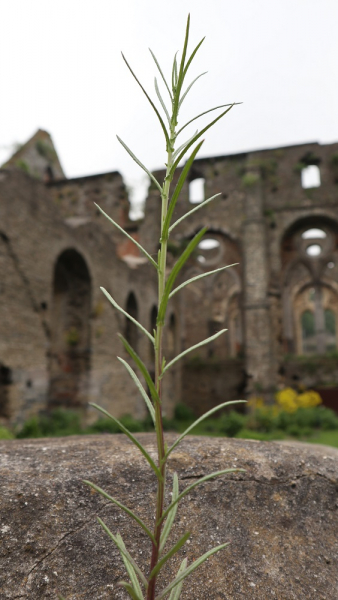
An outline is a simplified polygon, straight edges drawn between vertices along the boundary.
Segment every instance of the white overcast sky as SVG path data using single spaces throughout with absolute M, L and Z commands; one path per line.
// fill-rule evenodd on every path
M 242 101 L 242 105 L 234 108 L 206 137 L 202 156 L 219 155 L 249 150 L 313 141 L 325 143 L 338 141 L 338 0 L 168 0 L 0 0 L 0 70 L 1 92 L 0 128 L 0 163 L 10 156 L 12 144 L 26 141 L 39 127 L 51 133 L 67 177 L 119 170 L 137 197 L 142 196 L 142 173 L 115 139 L 117 133 L 149 169 L 162 168 L 165 157 L 162 134 L 152 110 L 123 63 L 120 53 L 121 49 L 154 99 L 153 80 L 156 70 L 148 49 L 152 48 L 166 73 L 170 72 L 173 54 L 182 47 L 187 13 L 191 13 L 191 50 L 205 34 L 206 39 L 195 60 L 189 80 L 205 70 L 209 72 L 191 89 L 181 116 L 182 122 L 200 112 L 219 104 Z

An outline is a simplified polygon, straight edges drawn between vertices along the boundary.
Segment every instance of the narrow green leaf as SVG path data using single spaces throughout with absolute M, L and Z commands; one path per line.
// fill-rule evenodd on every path
M 228 107 L 232 108 L 233 106 L 242 104 L 241 102 L 237 103 L 235 101 L 235 103 L 220 105 L 218 106 L 203 112 L 187 122 L 177 133 L 177 136 L 190 124 L 202 116 L 220 108 Z M 212 123 L 210 126 L 214 125 Z
M 203 139 L 195 148 L 192 153 L 185 165 L 180 175 L 174 191 L 170 201 L 165 221 L 163 225 L 162 232 L 162 237 L 167 239 L 170 224 L 175 207 L 180 193 L 188 174 L 192 164 L 197 154 L 204 142 Z M 186 144 L 189 145 L 190 141 Z
M 172 589 L 168 600 L 179 600 L 181 591 L 183 586 L 183 580 L 181 580 L 181 581 L 177 583 L 175 587 Z M 184 558 L 184 559 L 181 564 L 177 574 L 177 577 L 186 570 L 187 564 L 187 558 Z
M 173 159 L 174 161 L 176 157 L 181 151 L 190 141 L 198 132 L 198 130 L 196 130 L 192 136 L 177 148 L 173 154 Z
M 142 168 L 147 174 L 155 184 L 161 194 L 162 192 L 162 188 L 161 186 L 154 176 L 143 164 L 134 154 L 129 148 L 122 140 L 119 136 L 116 136 L 118 140 L 132 158 L 140 168 Z
M 177 118 L 179 107 L 179 99 L 185 76 L 185 63 L 187 51 L 189 37 L 190 23 L 190 15 L 189 13 L 187 20 L 186 30 L 184 44 L 182 54 L 179 71 L 178 77 L 176 73 L 177 86 L 176 84 L 177 91 L 176 100 L 173 107 L 173 114 L 172 118 L 174 122 L 178 119 Z
M 140 579 L 147 589 L 147 581 L 145 577 L 135 561 L 131 556 L 129 552 L 127 551 L 121 536 L 119 533 L 115 536 L 102 520 L 97 516 L 97 520 L 104 530 L 113 541 L 117 547 L 121 554 L 125 565 L 126 565 L 125 559 L 132 568 L 134 573 L 132 581 L 133 583 L 133 579 L 136 579 L 137 585 L 139 589 L 140 589 L 139 583 L 136 576 L 136 572 L 139 575 Z M 142 591 L 140 590 L 140 594 L 142 598 Z M 129 575 L 129 570 L 126 566 L 128 573 Z
M 123 61 L 124 60 L 128 68 L 136 81 L 140 87 L 151 105 L 157 116 L 160 122 L 163 132 L 165 136 L 167 146 L 169 146 L 169 135 L 166 128 L 162 118 L 155 105 L 138 79 L 124 56 L 122 52 Z
M 203 72 L 203 73 L 196 77 L 187 88 L 179 102 L 179 106 L 180 108 L 185 98 L 192 87 L 197 80 L 205 74 L 208 72 Z
M 101 407 L 94 403 L 90 403 L 90 405 L 97 409 L 101 412 L 106 416 L 114 421 L 120 428 L 125 434 L 141 452 L 155 473 L 157 478 L 162 481 L 162 476 L 160 471 L 146 450 L 143 446 L 125 426 L 117 419 Z
M 198 275 L 191 278 L 180 285 L 176 288 L 170 293 L 169 298 L 170 298 L 178 291 L 192 282 L 200 279 L 215 273 L 226 269 L 235 266 L 239 264 L 240 263 L 233 263 L 233 264 L 218 268 L 214 270 L 204 273 Z
M 153 381 L 146 367 L 140 358 L 130 345 L 126 339 L 120 334 L 118 334 L 126 350 L 134 361 L 140 370 L 145 379 L 146 382 L 149 388 L 150 393 L 154 403 L 158 402 L 159 403 L 160 401 L 158 393 L 156 389 Z
M 59 594 L 58 595 L 58 600 L 66 600 L 64 597 Z
M 176 278 L 179 272 L 184 264 L 188 259 L 191 254 L 200 242 L 203 236 L 207 230 L 206 226 L 198 233 L 195 236 L 189 243 L 173 267 L 167 280 L 159 308 L 158 312 L 157 323 L 163 323 L 170 292 L 174 284 Z
M 186 532 L 179 540 L 171 549 L 168 553 L 159 560 L 157 564 L 153 569 L 150 574 L 149 579 L 151 579 L 155 576 L 156 576 L 166 562 L 175 554 L 176 554 L 185 543 L 187 541 L 191 534 L 190 532 Z
M 177 51 L 174 56 L 172 71 L 172 85 L 173 93 L 175 89 L 176 91 L 177 79 Z
M 202 39 L 197 45 L 190 56 L 187 62 L 184 71 L 185 76 L 190 66 L 192 61 L 196 54 L 198 50 L 204 41 L 205 39 L 205 37 L 202 38 Z
M 140 597 L 134 589 L 129 583 L 123 581 L 118 583 L 119 586 L 124 588 L 127 592 L 132 600 L 142 600 L 143 596 Z
M 131 377 L 135 383 L 141 394 L 146 404 L 153 421 L 155 426 L 155 411 L 153 406 L 139 379 L 134 371 L 126 361 L 120 357 L 117 357 L 119 361 L 123 364 L 129 373 Z
M 117 303 L 107 291 L 104 287 L 100 287 L 101 290 L 113 306 L 123 314 L 139 328 L 150 340 L 154 345 L 155 342 L 154 337 L 135 319 L 121 307 L 117 304 Z
M 170 89 L 166 80 L 163 73 L 158 61 L 157 60 L 155 55 L 149 47 L 149 50 L 159 71 L 161 75 L 163 81 L 168 91 L 170 97 L 172 100 L 172 95 Z
M 172 583 L 171 583 L 157 596 L 155 600 L 162 600 L 176 585 L 182 581 L 187 577 L 194 571 L 204 562 L 210 557 L 217 552 L 223 549 L 229 545 L 229 542 L 220 545 L 210 550 L 196 560 L 195 560 L 193 564 L 188 567 L 179 575 L 175 579 Z
M 106 218 L 120 231 L 139 248 L 141 251 L 155 267 L 158 270 L 158 266 L 156 262 L 144 248 L 131 236 L 117 223 L 102 210 L 100 206 L 99 206 L 94 202 L 95 205 Z
M 137 577 L 137 571 L 141 579 L 147 590 L 147 581 L 140 569 L 136 568 L 135 565 L 137 566 L 135 562 L 132 558 L 129 553 L 126 549 L 124 542 L 121 535 L 117 532 L 116 539 L 120 544 L 119 549 L 122 555 L 122 558 L 131 581 L 133 587 L 135 591 L 138 595 L 141 600 L 144 600 L 143 594 Z M 142 574 L 142 579 L 140 576 Z M 121 551 L 122 548 L 123 554 Z
M 209 480 L 222 475 L 230 473 L 239 472 L 245 472 L 245 470 L 240 468 L 228 468 L 228 469 L 217 471 L 207 475 L 199 479 L 189 486 L 176 498 L 175 502 L 172 502 L 169 506 L 164 512 L 160 521 L 162 521 L 170 512 L 174 508 L 175 504 L 179 503 L 183 498 L 185 496 L 189 493 L 196 487 L 202 483 Z
M 172 166 L 170 171 L 170 175 L 172 175 L 176 169 L 178 165 L 184 156 L 191 145 L 193 144 L 210 128 L 219 120 L 226 114 L 227 114 L 235 104 L 234 102 L 226 111 L 224 111 L 215 119 L 202 129 L 193 139 L 182 151 L 178 157 L 177 157 Z M 181 130 L 182 131 L 183 127 Z
M 170 118 L 169 113 L 164 102 L 162 97 L 160 93 L 156 77 L 155 77 L 154 81 L 155 89 L 156 93 L 164 111 L 166 115 L 169 124 L 170 126 Z
M 218 332 L 212 336 L 203 340 L 197 344 L 187 349 L 172 359 L 166 366 L 163 370 L 161 375 L 161 379 L 162 378 L 165 372 L 174 364 L 178 361 L 184 356 L 194 350 L 202 346 L 207 344 L 212 341 L 216 339 L 225 332 L 227 331 L 227 329 L 223 329 Z
M 101 488 L 95 484 L 87 480 L 83 480 L 84 483 L 92 488 L 99 493 L 104 497 L 114 504 L 116 504 L 119 508 L 125 512 L 138 523 L 152 541 L 152 542 L 156 543 L 153 535 L 151 531 L 147 527 L 143 521 L 130 509 L 116 499 L 112 497 Z
M 205 206 L 210 202 L 214 200 L 217 197 L 221 195 L 221 193 L 218 193 L 213 196 L 202 202 L 181 217 L 169 227 L 169 233 L 182 221 L 201 208 Z
M 168 537 L 170 533 L 176 514 L 178 506 L 176 503 L 175 506 L 168 516 L 164 524 L 161 536 L 160 543 L 160 553 L 162 553 Z M 176 501 L 178 497 L 179 492 L 178 479 L 177 473 L 174 473 L 173 479 L 173 483 L 172 502 Z
M 233 404 L 242 403 L 246 403 L 246 400 L 238 400 L 234 401 L 228 401 L 220 404 L 214 407 L 205 413 L 200 417 L 181 434 L 170 448 L 168 449 L 164 458 L 166 462 L 171 452 L 176 448 L 183 438 L 187 435 L 199 424 L 213 414 L 219 410 L 225 407 Z

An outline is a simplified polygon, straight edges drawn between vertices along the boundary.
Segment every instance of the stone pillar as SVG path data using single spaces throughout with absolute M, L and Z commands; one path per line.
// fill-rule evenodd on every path
M 267 245 L 260 172 L 256 169 L 249 169 L 242 179 L 246 189 L 245 208 L 245 219 L 243 225 L 243 251 L 244 273 L 244 321 L 246 370 L 248 378 L 247 392 L 262 396 L 269 401 L 273 398 L 271 390 L 274 382 L 271 335 L 271 327 L 268 298 L 268 285 L 269 279 L 267 253 Z

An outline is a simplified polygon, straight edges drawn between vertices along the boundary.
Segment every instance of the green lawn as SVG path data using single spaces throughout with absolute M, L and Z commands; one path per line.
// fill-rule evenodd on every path
M 338 448 L 338 430 L 326 431 L 317 431 L 314 435 L 301 438 L 296 438 L 288 436 L 284 431 L 268 433 L 258 432 L 242 429 L 236 436 L 236 438 L 247 439 L 251 439 L 263 441 L 284 440 L 295 440 L 308 443 L 319 444 L 330 446 Z

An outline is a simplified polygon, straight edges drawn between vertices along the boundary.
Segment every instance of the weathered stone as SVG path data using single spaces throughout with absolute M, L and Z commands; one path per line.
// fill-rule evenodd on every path
M 192 532 L 186 555 L 190 562 L 218 543 L 231 540 L 229 548 L 214 556 L 189 578 L 183 589 L 183 600 L 266 600 L 335 600 L 338 596 L 338 479 L 337 450 L 325 447 L 196 437 L 189 437 L 171 456 L 168 479 L 175 469 L 179 475 L 181 489 L 207 473 L 227 467 L 245 467 L 246 473 L 228 475 L 206 483 L 186 497 L 178 510 L 174 539 L 187 530 Z M 99 526 L 95 517 L 100 516 L 114 532 L 119 530 L 134 557 L 146 568 L 149 558 L 149 542 L 141 529 L 116 507 L 83 484 L 84 477 L 90 479 L 133 509 L 151 526 L 156 483 L 141 454 L 121 435 L 108 435 L 1 442 L 0 482 L 1 526 L 0 596 L 2 600 L 27 599 L 55 599 L 57 589 L 69 600 L 123 599 L 127 596 L 116 584 L 125 576 L 124 567 L 113 544 Z M 150 434 L 140 434 L 140 438 L 152 455 L 155 451 L 155 437 Z M 179 565 L 176 559 L 164 575 L 167 582 Z M 167 441 L 172 441 L 175 436 L 170 434 Z

